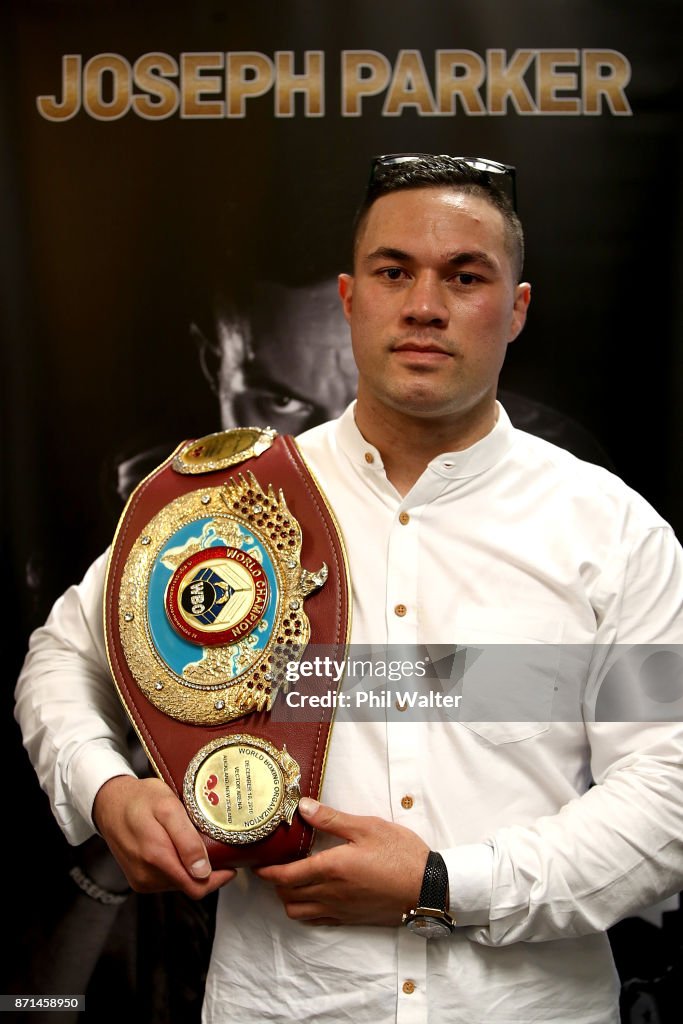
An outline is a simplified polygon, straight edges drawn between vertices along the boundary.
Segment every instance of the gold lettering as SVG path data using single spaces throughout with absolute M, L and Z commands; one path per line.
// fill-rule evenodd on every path
M 168 80 L 168 76 L 178 76 L 178 62 L 168 55 L 160 52 L 144 54 L 136 62 L 133 69 L 133 77 L 136 86 L 144 91 L 145 95 L 134 95 L 132 99 L 132 108 L 141 118 L 153 120 L 169 118 L 179 110 L 179 91 L 176 83 Z M 156 97 L 158 101 L 153 103 L 151 97 Z
M 363 97 L 376 95 L 385 90 L 389 82 L 391 73 L 391 64 L 383 54 L 370 50 L 344 50 L 342 54 L 342 116 L 351 117 L 361 116 Z
M 385 94 L 381 115 L 396 118 L 412 107 L 419 116 L 453 116 L 460 111 L 469 116 L 539 115 L 633 115 L 626 90 L 631 78 L 631 64 L 624 54 L 612 49 L 547 48 L 507 50 L 492 48 L 483 56 L 469 49 L 439 49 L 434 52 L 434 83 L 428 77 L 421 49 L 401 49 L 393 65 L 383 53 L 373 50 L 344 50 L 341 54 L 341 114 L 345 117 L 361 117 L 365 99 Z M 248 99 L 260 97 L 273 88 L 275 117 L 296 117 L 298 102 L 306 117 L 322 117 L 325 113 L 325 50 L 277 50 L 273 58 L 256 51 L 182 53 L 178 59 L 167 53 L 154 51 L 142 54 L 133 64 L 117 53 L 95 54 L 85 64 L 80 53 L 62 56 L 60 91 L 35 97 L 39 115 L 49 121 L 60 122 L 74 118 L 82 109 L 95 120 L 114 121 L 131 112 L 147 120 L 167 119 L 179 114 L 182 119 L 245 118 Z M 237 438 L 220 441 L 220 455 L 240 446 Z M 259 571 L 241 555 L 233 554 L 257 579 Z M 207 459 L 218 442 L 206 442 L 201 454 Z
M 583 113 L 587 115 L 599 115 L 602 111 L 602 97 L 606 101 L 613 115 L 622 116 L 632 116 L 632 110 L 624 91 L 631 78 L 631 64 L 624 55 L 614 50 L 592 50 L 586 49 L 583 53 L 583 72 L 582 76 L 583 94 Z
M 438 50 L 436 54 L 436 71 L 438 110 L 440 114 L 456 114 L 456 98 L 459 96 L 464 112 L 469 115 L 481 115 L 487 113 L 479 91 L 485 79 L 486 65 L 481 56 L 469 50 Z
M 62 98 L 60 102 L 55 96 L 39 96 L 36 100 L 37 109 L 43 118 L 52 121 L 65 121 L 75 116 L 81 108 L 81 56 L 76 54 L 63 55 L 62 62 Z
M 202 75 L 202 71 L 218 69 L 222 70 L 224 65 L 224 54 L 215 52 L 181 54 L 182 92 L 181 118 L 221 118 L 225 116 L 225 105 L 223 100 L 203 99 L 204 95 L 214 96 L 222 92 L 222 78 L 217 75 Z
M 575 48 L 565 50 L 539 50 L 536 67 L 537 81 L 536 96 L 539 113 L 564 114 L 571 114 L 575 115 L 580 113 L 580 102 L 578 98 L 562 97 L 558 96 L 558 91 L 576 90 L 578 81 L 577 73 L 570 71 L 559 72 L 562 66 L 579 66 L 579 52 Z
M 294 51 L 278 51 L 275 55 L 276 78 L 275 117 L 294 117 L 294 93 L 303 93 L 305 98 L 305 117 L 324 116 L 324 81 L 323 77 L 324 55 L 322 51 L 308 51 L 304 51 L 305 69 L 300 75 L 294 73 Z
M 86 63 L 83 73 L 83 107 L 89 115 L 98 120 L 116 120 L 121 118 L 130 110 L 132 90 L 132 71 L 129 62 L 119 55 L 111 53 L 103 53 L 92 58 Z M 103 93 L 103 76 L 111 76 L 112 96 L 111 100 L 105 100 Z
M 511 99 L 517 113 L 522 114 L 536 113 L 536 107 L 523 78 L 535 55 L 533 50 L 516 50 L 510 62 L 506 64 L 506 50 L 491 49 L 487 51 L 487 109 L 491 115 L 503 115 L 507 113 L 507 99 Z
M 421 55 L 419 50 L 400 50 L 396 64 L 392 80 L 382 111 L 382 116 L 399 116 L 406 107 L 415 107 L 421 117 L 436 114 L 436 105 Z
M 228 118 L 243 118 L 246 113 L 246 98 L 263 96 L 272 86 L 274 79 L 274 67 L 271 59 L 259 52 L 235 52 L 227 54 L 227 74 Z

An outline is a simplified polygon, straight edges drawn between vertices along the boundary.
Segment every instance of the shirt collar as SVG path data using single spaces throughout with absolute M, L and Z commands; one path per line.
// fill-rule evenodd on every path
M 430 462 L 425 472 L 434 473 L 448 480 L 467 479 L 484 472 L 500 461 L 512 446 L 514 439 L 514 428 L 507 414 L 501 405 L 497 403 L 498 416 L 494 427 L 487 435 L 464 450 L 443 453 Z M 367 442 L 358 429 L 354 415 L 355 401 L 350 404 L 337 422 L 337 429 L 339 445 L 352 462 L 367 473 L 384 473 L 382 458 L 377 448 Z

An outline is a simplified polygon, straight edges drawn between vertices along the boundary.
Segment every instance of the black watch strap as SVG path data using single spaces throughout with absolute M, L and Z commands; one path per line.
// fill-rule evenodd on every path
M 448 911 L 448 871 L 444 860 L 440 853 L 430 851 L 427 860 L 417 907 Z

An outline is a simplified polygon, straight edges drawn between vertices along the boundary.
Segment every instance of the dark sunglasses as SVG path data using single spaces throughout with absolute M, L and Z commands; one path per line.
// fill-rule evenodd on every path
M 481 157 L 452 156 L 445 154 L 439 154 L 440 159 L 448 161 L 457 169 L 457 165 L 464 165 L 489 176 L 489 180 L 495 183 L 506 192 L 515 211 L 517 210 L 516 177 L 516 167 Z M 431 159 L 435 154 L 419 153 L 399 153 L 376 156 L 372 161 L 368 189 L 380 183 L 382 171 L 399 169 L 403 165 Z

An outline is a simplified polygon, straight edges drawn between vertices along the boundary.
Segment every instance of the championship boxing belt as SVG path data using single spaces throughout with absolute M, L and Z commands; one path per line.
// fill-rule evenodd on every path
M 307 646 L 338 661 L 346 658 L 350 617 L 348 571 L 341 533 L 325 498 L 304 463 L 294 440 L 270 430 L 239 428 L 184 443 L 133 491 L 118 525 L 109 560 L 105 596 L 105 627 L 108 659 L 119 695 L 156 773 L 171 787 L 204 837 L 213 867 L 281 863 L 307 855 L 314 832 L 295 811 L 301 794 L 319 797 L 333 716 L 333 707 L 290 708 L 284 696 Z M 307 695 L 321 692 L 321 681 L 312 676 L 299 678 L 296 689 Z

